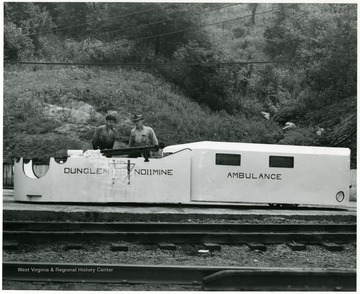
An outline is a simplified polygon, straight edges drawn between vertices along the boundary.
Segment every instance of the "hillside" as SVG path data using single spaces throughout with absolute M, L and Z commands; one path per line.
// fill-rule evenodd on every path
M 159 139 L 167 145 L 171 144 L 205 140 L 258 142 L 275 143 L 274 134 L 281 138 L 281 127 L 259 116 L 259 122 L 245 123 L 245 118 L 238 116 L 232 116 L 224 112 L 211 112 L 208 108 L 200 106 L 175 90 L 170 84 L 150 74 L 137 71 L 120 69 L 107 71 L 94 68 L 83 69 L 75 68 L 55 68 L 50 70 L 13 70 L 5 71 L 4 80 L 5 133 L 4 148 L 4 158 L 10 160 L 14 157 L 37 158 L 42 159 L 52 156 L 65 156 L 68 149 L 91 149 L 91 138 L 95 127 L 104 123 L 105 113 L 115 113 L 118 119 L 117 127 L 119 134 L 115 147 L 119 148 L 127 143 L 132 124 L 130 118 L 132 113 L 144 113 L 145 123 L 153 127 Z

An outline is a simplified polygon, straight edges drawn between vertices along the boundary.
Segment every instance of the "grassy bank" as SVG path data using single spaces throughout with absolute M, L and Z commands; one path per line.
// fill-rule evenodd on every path
M 9 159 L 18 156 L 39 158 L 53 156 L 64 156 L 67 149 L 87 149 L 91 148 L 90 142 L 93 130 L 97 126 L 103 123 L 103 117 L 108 112 L 115 112 L 119 119 L 117 126 L 119 133 L 118 141 L 122 144 L 126 142 L 132 126 L 130 121 L 131 113 L 142 113 L 145 118 L 145 123 L 153 127 L 159 139 L 167 145 L 181 143 L 205 140 L 221 141 L 275 143 L 280 139 L 282 135 L 280 127 L 260 116 L 255 118 L 249 119 L 239 116 L 231 116 L 224 112 L 211 112 L 208 108 L 201 106 L 187 98 L 168 83 L 150 74 L 138 71 L 126 69 L 109 69 L 68 67 L 64 68 L 33 68 L 28 67 L 6 69 L 4 75 L 4 158 Z M 69 123 L 69 119 L 64 115 L 60 119 L 44 113 L 44 109 L 49 105 L 70 109 L 76 107 L 80 103 L 92 106 L 93 111 L 87 120 L 74 125 L 68 133 L 59 133 L 58 129 Z

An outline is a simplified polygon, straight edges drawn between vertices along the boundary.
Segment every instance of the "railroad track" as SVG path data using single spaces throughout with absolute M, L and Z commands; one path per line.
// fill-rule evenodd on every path
M 297 291 L 301 290 L 314 291 L 332 291 L 336 290 L 347 291 L 356 291 L 356 271 L 352 269 L 327 269 L 315 268 L 311 269 L 295 268 L 263 268 L 241 267 L 214 267 L 192 266 L 169 266 L 147 265 L 101 264 L 76 264 L 54 263 L 12 262 L 3 262 L 3 280 L 12 281 L 26 281 L 33 282 L 37 281 L 56 282 L 108 283 L 145 284 L 153 283 L 162 284 L 187 284 L 198 285 L 200 290 L 243 291 L 249 290 L 256 291 Z
M 214 242 L 222 244 L 238 244 L 251 242 L 255 243 L 274 244 L 290 242 L 295 242 L 307 244 L 317 244 L 325 242 L 346 243 L 356 243 L 356 224 L 231 224 L 215 223 L 211 224 L 187 223 L 151 223 L 77 222 L 40 222 L 18 221 L 3 221 L 3 240 L 36 242 L 69 240 L 76 241 L 96 240 L 153 243 L 165 242 L 170 241 L 177 244 L 186 243 L 193 243 Z

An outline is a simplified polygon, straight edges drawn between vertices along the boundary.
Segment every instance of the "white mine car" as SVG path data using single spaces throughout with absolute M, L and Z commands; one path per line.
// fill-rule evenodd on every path
M 230 204 L 240 204 L 247 203 L 346 206 L 349 201 L 350 167 L 350 150 L 346 148 L 332 148 L 239 143 L 211 142 L 205 141 L 164 147 L 162 158 L 151 158 L 147 161 L 143 157 L 133 158 L 89 156 L 81 151 L 73 152 L 64 163 L 58 163 L 51 157 L 48 173 L 39 178 L 33 173 L 32 162 L 26 163 L 21 159 L 14 164 L 14 196 L 16 201 L 35 202 L 135 203 Z

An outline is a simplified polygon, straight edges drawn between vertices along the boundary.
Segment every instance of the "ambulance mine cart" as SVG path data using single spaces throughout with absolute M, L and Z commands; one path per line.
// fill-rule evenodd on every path
M 48 172 L 39 179 L 33 171 L 32 162 L 26 163 L 22 158 L 14 163 L 14 196 L 16 201 L 35 202 L 135 203 L 230 204 L 255 203 L 270 204 L 289 204 L 335 206 L 346 206 L 349 201 L 350 163 L 350 150 L 346 148 L 332 148 L 259 144 L 213 142 L 206 141 L 164 147 L 162 158 L 151 158 L 147 160 L 142 157 L 135 158 L 113 157 L 109 158 L 80 150 L 70 152 L 66 162 L 58 163 L 51 157 Z

